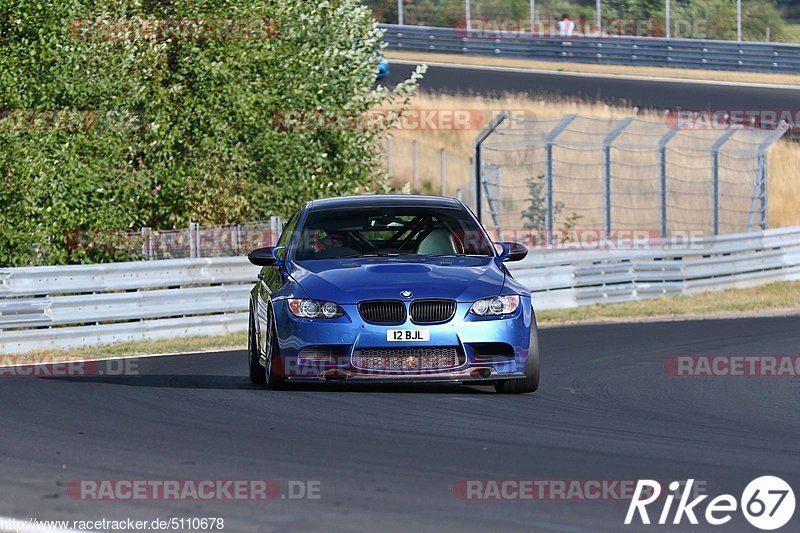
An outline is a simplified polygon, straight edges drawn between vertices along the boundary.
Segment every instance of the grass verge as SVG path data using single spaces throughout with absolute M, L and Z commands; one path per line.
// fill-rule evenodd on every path
M 247 342 L 246 331 L 222 336 L 193 337 L 122 343 L 102 346 L 65 349 L 48 349 L 11 356 L 7 355 L 0 355 L 0 364 L 5 365 L 35 363 L 53 361 L 85 360 L 107 358 L 168 353 L 190 353 L 204 351 L 211 351 L 237 349 L 246 349 Z
M 800 282 L 783 282 L 750 288 L 711 292 L 693 296 L 668 298 L 610 305 L 596 305 L 573 309 L 537 311 L 537 318 L 540 326 L 551 327 L 561 325 L 604 322 L 635 322 L 643 319 L 702 318 L 745 316 L 762 312 L 800 312 Z M 13 357 L 13 364 L 83 359 L 92 359 L 166 353 L 188 353 L 246 348 L 246 334 L 242 332 L 223 336 L 184 338 L 121 344 L 66 350 L 46 350 L 14 356 L 0 356 L 0 363 L 12 364 L 9 359 Z
M 800 282 L 780 282 L 756 287 L 703 293 L 698 295 L 656 299 L 616 304 L 587 306 L 578 308 L 537 312 L 537 320 L 544 325 L 555 325 L 588 322 L 619 321 L 637 321 L 641 319 L 670 318 L 682 317 L 691 318 L 722 317 L 771 311 L 800 312 Z
M 385 56 L 389 59 L 425 62 L 450 63 L 468 65 L 520 68 L 534 70 L 612 75 L 684 79 L 741 83 L 750 83 L 778 85 L 793 85 L 800 86 L 800 75 L 780 74 L 690 69 L 677 68 L 615 65 L 601 65 L 586 63 L 553 62 L 533 60 L 431 53 L 387 51 Z

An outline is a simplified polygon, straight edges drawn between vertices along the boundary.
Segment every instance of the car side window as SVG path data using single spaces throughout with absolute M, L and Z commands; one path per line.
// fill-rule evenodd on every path
M 277 242 L 277 246 L 285 246 L 286 248 L 278 251 L 277 254 L 280 259 L 285 259 L 288 248 L 299 218 L 299 211 L 296 211 L 289 219 L 285 226 Z

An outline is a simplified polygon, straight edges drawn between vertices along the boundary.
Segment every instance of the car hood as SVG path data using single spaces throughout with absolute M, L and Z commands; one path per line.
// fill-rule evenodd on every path
M 499 295 L 505 280 L 504 271 L 495 258 L 485 257 L 429 257 L 416 259 L 381 257 L 376 258 L 299 261 L 292 263 L 290 275 L 311 298 L 333 301 L 342 304 L 354 304 L 360 301 L 374 299 L 402 299 L 401 291 L 411 291 L 414 299 L 423 298 L 438 298 L 451 299 L 461 302 L 471 302 L 480 298 Z

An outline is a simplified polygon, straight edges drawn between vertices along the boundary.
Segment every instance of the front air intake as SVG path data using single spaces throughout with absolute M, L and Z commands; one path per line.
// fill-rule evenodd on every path
M 357 349 L 353 352 L 352 359 L 353 366 L 359 369 L 374 371 L 415 371 L 438 370 L 458 367 L 463 364 L 465 360 L 457 347 L 434 347 L 430 348 L 369 348 Z

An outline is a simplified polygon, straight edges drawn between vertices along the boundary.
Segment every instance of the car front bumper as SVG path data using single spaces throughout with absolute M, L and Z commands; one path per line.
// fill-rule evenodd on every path
M 289 381 L 436 382 L 488 382 L 525 377 L 525 367 L 531 340 L 537 338 L 530 330 L 536 327 L 529 297 L 523 296 L 516 312 L 510 316 L 486 318 L 468 314 L 471 303 L 458 303 L 454 317 L 446 323 L 431 325 L 416 325 L 409 320 L 399 325 L 380 325 L 368 323 L 361 319 L 356 305 L 341 305 L 347 315 L 334 319 L 300 319 L 291 314 L 285 300 L 273 302 L 278 338 L 279 353 L 272 365 L 273 372 Z M 443 368 L 391 370 L 356 367 L 352 357 L 357 350 L 386 350 L 394 354 L 429 348 L 456 348 L 458 355 L 458 364 Z M 387 330 L 427 330 L 431 340 L 424 342 L 393 342 L 387 340 Z

